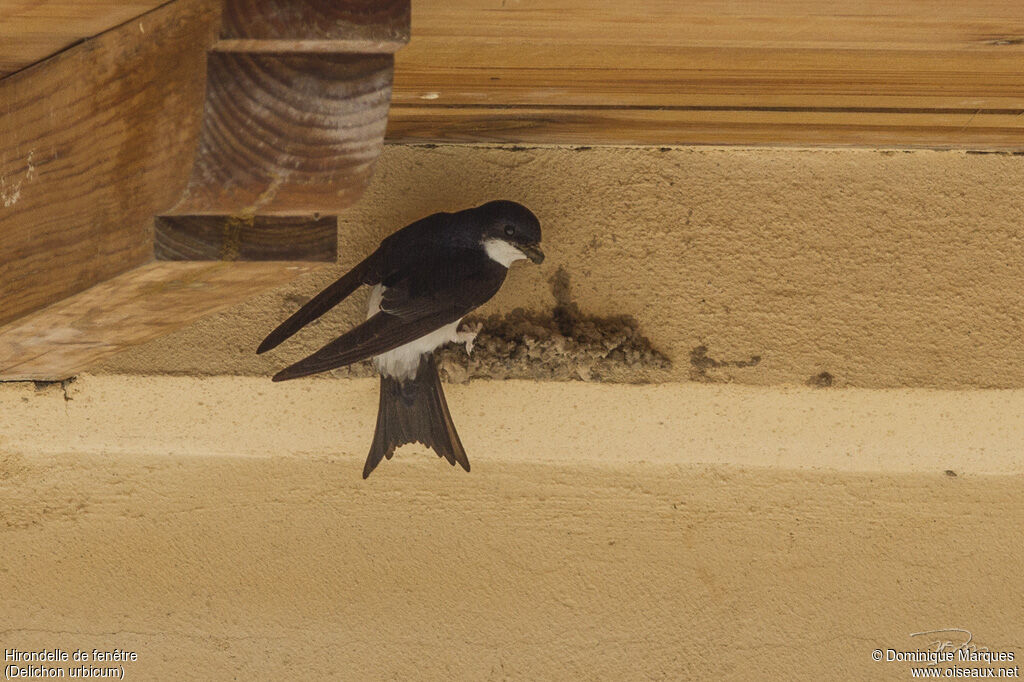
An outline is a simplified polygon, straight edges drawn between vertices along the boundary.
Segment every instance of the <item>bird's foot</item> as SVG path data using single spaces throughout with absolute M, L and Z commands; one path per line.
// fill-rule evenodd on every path
M 471 354 L 474 347 L 475 340 L 482 328 L 482 323 L 477 322 L 468 324 L 461 330 L 457 332 L 457 336 L 458 342 L 464 344 L 467 354 Z

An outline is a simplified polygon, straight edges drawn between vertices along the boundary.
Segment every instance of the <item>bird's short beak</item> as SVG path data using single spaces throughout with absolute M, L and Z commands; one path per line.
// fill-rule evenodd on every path
M 545 256 L 542 250 L 536 245 L 524 245 L 517 247 L 533 262 L 540 265 L 544 260 Z

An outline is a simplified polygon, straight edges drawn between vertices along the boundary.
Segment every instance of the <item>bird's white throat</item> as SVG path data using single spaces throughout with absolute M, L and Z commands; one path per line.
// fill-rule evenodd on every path
M 507 268 L 515 261 L 528 258 L 522 251 L 510 243 L 504 240 L 496 238 L 492 238 L 482 242 L 488 256 L 495 261 Z

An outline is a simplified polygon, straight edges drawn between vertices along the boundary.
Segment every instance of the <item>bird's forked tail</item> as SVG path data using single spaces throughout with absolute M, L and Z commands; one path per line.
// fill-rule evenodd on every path
M 415 378 L 403 380 L 381 375 L 379 408 L 374 438 L 363 471 L 363 479 L 367 478 L 384 457 L 391 458 L 396 448 L 407 443 L 419 442 L 432 449 L 452 465 L 459 464 L 468 472 L 470 468 L 468 458 L 457 433 L 446 403 L 433 354 L 425 354 L 421 360 Z

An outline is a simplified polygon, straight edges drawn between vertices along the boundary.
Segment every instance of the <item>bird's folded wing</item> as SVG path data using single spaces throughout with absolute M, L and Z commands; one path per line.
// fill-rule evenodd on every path
M 481 249 L 455 251 L 439 263 L 423 263 L 409 268 L 398 277 L 383 280 L 385 287 L 380 304 L 381 310 L 402 319 L 413 320 L 447 309 L 461 311 L 460 317 L 490 299 L 499 289 L 505 278 L 508 269 L 493 261 Z
M 268 335 L 258 347 L 257 354 L 261 354 L 274 348 L 311 322 L 317 319 L 352 293 L 363 284 L 367 273 L 370 259 L 366 259 L 318 294 L 282 323 Z
M 273 381 L 282 381 L 301 377 L 341 367 L 370 358 L 408 343 L 458 319 L 458 315 L 439 313 L 409 321 L 402 320 L 386 313 L 380 312 L 311 355 L 280 371 L 273 377 Z
M 310 356 L 286 368 L 274 376 L 274 381 L 282 381 L 334 369 L 375 356 L 401 346 L 457 320 L 493 296 L 504 280 L 506 269 L 476 252 L 456 253 L 440 267 L 433 263 L 425 263 L 409 269 L 401 278 L 385 281 L 386 287 L 381 303 L 381 311 Z

